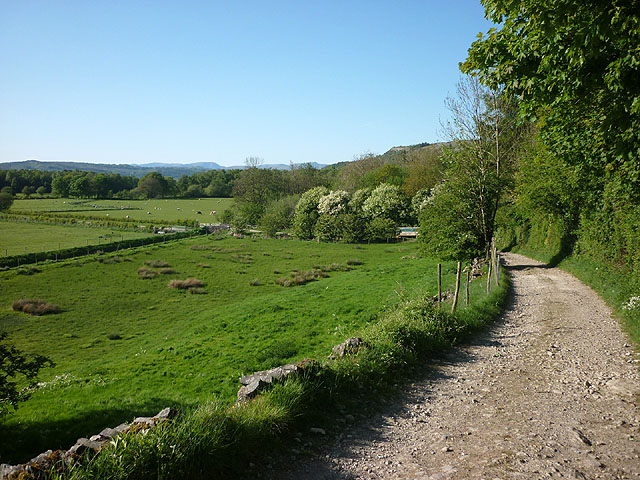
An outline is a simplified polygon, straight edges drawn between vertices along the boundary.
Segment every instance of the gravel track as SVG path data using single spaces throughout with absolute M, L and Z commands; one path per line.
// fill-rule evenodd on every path
M 506 254 L 502 258 L 509 267 L 513 285 L 512 299 L 505 313 L 492 327 L 472 342 L 454 350 L 440 361 L 425 366 L 423 375 L 405 388 L 400 398 L 369 419 L 355 423 L 351 416 L 343 420 L 347 426 L 341 433 L 329 439 L 309 457 L 293 455 L 288 465 L 279 464 L 268 476 L 280 479 L 508 479 L 570 478 L 583 479 L 640 479 L 640 357 L 631 346 L 605 303 L 589 288 L 567 273 L 516 254 Z

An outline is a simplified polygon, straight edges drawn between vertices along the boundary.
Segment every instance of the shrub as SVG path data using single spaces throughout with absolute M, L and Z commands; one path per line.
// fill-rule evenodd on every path
M 40 299 L 21 299 L 13 302 L 12 307 L 13 311 L 21 311 L 33 315 L 40 315 L 60 313 L 60 306 L 52 304 Z
M 195 278 L 188 278 L 184 280 L 179 280 L 175 279 L 170 281 L 168 285 L 169 288 L 179 289 L 183 289 L 187 290 L 193 288 L 203 287 L 204 283 L 200 280 Z
M 16 273 L 20 275 L 32 275 L 36 273 L 40 273 L 42 271 L 37 268 L 32 266 L 27 266 L 29 267 L 22 268 L 17 270 Z
M 165 261 L 159 260 L 148 260 L 144 262 L 144 264 L 153 268 L 156 268 L 169 267 L 169 263 Z
M 142 279 L 149 279 L 153 278 L 158 275 L 158 272 L 152 270 L 148 268 L 143 266 L 138 269 L 137 274 L 138 272 L 138 277 Z

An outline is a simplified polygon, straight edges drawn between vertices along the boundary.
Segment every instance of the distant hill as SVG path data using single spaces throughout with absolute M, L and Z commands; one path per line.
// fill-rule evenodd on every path
M 186 164 L 171 163 L 127 164 L 100 164 L 77 162 L 43 161 L 32 160 L 0 163 L 0 170 L 17 170 L 21 169 L 28 170 L 53 171 L 77 170 L 101 173 L 116 173 L 120 175 L 142 177 L 151 172 L 158 172 L 165 176 L 172 177 L 177 179 L 184 175 L 189 175 L 210 170 L 220 170 L 245 169 L 245 165 L 239 166 L 225 167 L 213 162 L 201 162 Z M 291 165 L 285 164 L 265 164 L 260 168 L 289 169 Z M 327 166 L 312 161 L 311 166 L 319 169 Z

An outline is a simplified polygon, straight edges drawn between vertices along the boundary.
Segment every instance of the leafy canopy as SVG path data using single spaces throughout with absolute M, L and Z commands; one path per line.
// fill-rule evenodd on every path
M 629 194 L 640 195 L 640 74 L 640 11 L 637 0 L 584 1 L 560 0 L 482 0 L 487 18 L 502 25 L 500 29 L 492 29 L 472 44 L 468 57 L 460 66 L 463 72 L 478 76 L 484 83 L 494 88 L 504 85 L 507 91 L 520 97 L 523 113 L 529 117 L 541 119 L 541 136 L 557 155 L 580 170 L 592 172 L 591 179 L 605 173 L 614 176 Z

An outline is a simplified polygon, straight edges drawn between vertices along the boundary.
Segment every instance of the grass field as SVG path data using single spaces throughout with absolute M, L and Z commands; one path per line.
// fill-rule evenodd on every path
M 57 212 L 72 213 L 79 216 L 102 215 L 116 219 L 128 216 L 132 219 L 148 222 L 153 222 L 159 220 L 173 221 L 184 220 L 197 220 L 202 223 L 219 223 L 219 219 L 223 211 L 231 205 L 233 199 L 227 198 L 177 199 L 127 200 L 85 200 L 60 198 L 58 199 L 24 199 L 15 201 L 10 212 L 32 212 L 36 213 Z M 213 211 L 217 211 L 216 215 L 209 215 Z
M 89 435 L 138 415 L 153 413 L 166 406 L 190 406 L 216 396 L 231 402 L 238 387 L 239 375 L 308 357 L 324 357 L 334 346 L 372 321 L 380 310 L 399 301 L 406 292 L 436 292 L 435 261 L 415 257 L 417 244 L 348 245 L 276 240 L 241 240 L 230 238 L 201 237 L 131 250 L 116 256 L 92 257 L 41 266 L 41 272 L 27 277 L 12 270 L 0 272 L 0 328 L 9 333 L 9 341 L 24 350 L 49 356 L 57 366 L 41 373 L 42 387 L 15 413 L 10 415 L 0 426 L 0 462 L 18 462 L 49 448 L 69 447 L 78 436 Z M 344 264 L 363 262 L 348 271 L 331 271 L 329 277 L 304 285 L 283 288 L 274 281 L 319 265 Z M 63 313 L 38 317 L 11 311 L 12 302 L 21 298 L 40 298 L 59 305 Z M 204 295 L 168 288 L 169 280 L 194 277 L 204 282 Z M 139 279 L 137 271 L 146 264 L 148 270 L 174 269 L 150 279 Z M 450 286 L 454 280 L 454 263 L 444 265 L 444 286 Z M 472 298 L 481 298 L 482 281 L 472 287 Z
M 0 256 L 9 256 L 37 252 L 48 251 L 90 245 L 95 245 L 118 240 L 144 237 L 150 235 L 149 233 L 67 225 L 53 225 L 49 224 L 5 221 L 0 221 Z

